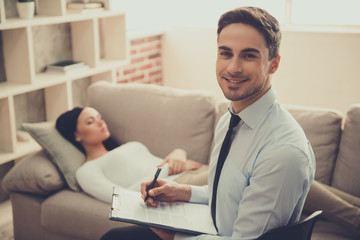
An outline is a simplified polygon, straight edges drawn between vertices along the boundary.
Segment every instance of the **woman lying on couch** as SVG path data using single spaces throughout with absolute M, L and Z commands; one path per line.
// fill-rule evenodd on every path
M 131 190 L 140 191 L 140 183 L 153 177 L 157 167 L 163 167 L 159 177 L 171 180 L 190 183 L 196 185 L 202 185 L 207 184 L 207 166 L 203 166 L 197 162 L 186 158 L 186 152 L 181 149 L 175 149 L 164 159 L 152 155 L 148 149 L 140 142 L 130 142 L 119 146 L 110 137 L 110 133 L 105 122 L 101 117 L 100 113 L 96 109 L 89 107 L 75 108 L 60 115 L 56 122 L 56 128 L 63 137 L 69 141 L 85 154 L 86 162 L 76 171 L 76 179 L 83 190 L 90 195 L 102 201 L 110 203 L 112 194 L 113 186 L 121 187 L 125 191 Z
M 112 186 L 119 186 L 125 191 L 133 190 L 138 191 L 142 182 L 152 179 L 157 167 L 162 167 L 160 177 L 181 183 L 185 183 L 195 185 L 207 185 L 208 168 L 195 161 L 186 158 L 186 151 L 179 149 L 175 149 L 164 159 L 159 158 L 151 154 L 147 148 L 142 144 L 138 142 L 130 142 L 119 146 L 110 138 L 110 134 L 104 121 L 98 111 L 90 107 L 76 108 L 72 110 L 64 113 L 57 119 L 56 126 L 61 135 L 83 152 L 86 156 L 86 162 L 77 170 L 76 175 L 77 181 L 85 192 L 98 199 L 107 202 L 111 202 L 112 190 Z M 304 207 L 304 211 L 311 213 L 317 210 L 323 210 L 322 217 L 330 221 L 338 224 L 360 235 L 360 199 L 314 180 L 309 192 Z

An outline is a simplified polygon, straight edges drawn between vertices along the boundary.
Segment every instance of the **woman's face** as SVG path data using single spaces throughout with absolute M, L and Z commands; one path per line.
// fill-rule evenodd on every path
M 110 133 L 105 122 L 102 118 L 100 114 L 96 109 L 89 107 L 85 107 L 80 114 L 77 120 L 77 129 L 75 133 L 75 137 L 76 141 L 80 142 L 83 146 L 88 145 L 96 145 L 101 143 L 110 137 Z

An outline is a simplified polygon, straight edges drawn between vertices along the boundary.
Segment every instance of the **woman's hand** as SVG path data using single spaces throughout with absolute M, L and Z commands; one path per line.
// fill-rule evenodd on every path
M 165 158 L 163 163 L 157 167 L 161 167 L 167 163 L 169 164 L 169 169 L 168 176 L 181 173 L 187 170 L 192 170 L 197 169 L 201 167 L 201 164 L 193 160 L 189 160 L 187 159 L 187 155 L 185 151 L 181 149 L 175 149 Z
M 160 165 L 157 167 L 161 167 L 165 164 L 168 163 L 169 167 L 169 171 L 168 173 L 169 177 L 171 175 L 178 174 L 186 170 L 186 153 L 184 150 L 180 149 L 174 149 L 169 155 L 165 157 L 164 162 Z
M 150 197 L 147 199 L 146 204 L 155 207 L 159 205 L 158 201 L 166 201 L 170 202 L 177 201 L 189 201 L 191 196 L 191 189 L 190 185 L 180 184 L 175 182 L 167 181 L 162 179 L 158 179 L 152 189 L 148 189 L 152 182 L 152 181 L 145 182 L 141 184 L 141 190 L 142 198 L 145 199 L 148 193 Z

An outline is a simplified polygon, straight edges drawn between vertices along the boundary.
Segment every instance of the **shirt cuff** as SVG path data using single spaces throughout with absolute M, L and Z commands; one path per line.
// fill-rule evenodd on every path
M 196 238 L 196 236 L 188 234 L 177 232 L 176 231 L 174 238 L 174 240 L 195 240 Z
M 209 185 L 201 186 L 195 186 L 191 185 L 191 197 L 189 202 L 197 203 L 208 204 L 209 199 L 208 186 Z

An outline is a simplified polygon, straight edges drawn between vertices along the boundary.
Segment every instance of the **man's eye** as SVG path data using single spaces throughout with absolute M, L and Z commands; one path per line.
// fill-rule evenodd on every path
M 223 51 L 225 52 L 220 52 L 220 55 L 226 57 L 231 57 L 232 55 L 232 53 L 230 52 Z
M 252 59 L 258 57 L 254 54 L 244 54 L 244 58 L 247 59 Z

